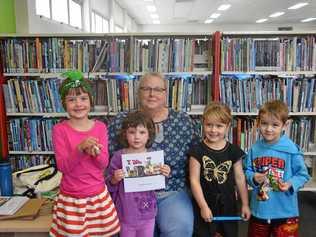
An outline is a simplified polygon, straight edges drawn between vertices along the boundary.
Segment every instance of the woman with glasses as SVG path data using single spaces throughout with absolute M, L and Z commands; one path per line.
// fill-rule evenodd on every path
M 187 192 L 186 181 L 187 152 L 192 142 L 197 142 L 199 138 L 198 132 L 191 119 L 186 113 L 178 112 L 166 107 L 167 101 L 167 82 L 160 73 L 147 73 L 140 79 L 138 91 L 140 109 L 151 117 L 155 124 L 156 136 L 152 146 L 152 150 L 163 150 L 165 162 L 171 169 L 170 177 L 166 180 L 166 189 L 157 192 L 158 204 L 158 213 L 156 217 L 156 236 L 167 237 L 176 237 L 180 236 L 187 237 L 191 237 L 193 230 L 193 214 L 191 200 Z M 117 138 L 117 134 L 121 127 L 123 118 L 128 114 L 125 112 L 117 115 L 109 124 L 109 146 L 110 153 L 120 148 Z

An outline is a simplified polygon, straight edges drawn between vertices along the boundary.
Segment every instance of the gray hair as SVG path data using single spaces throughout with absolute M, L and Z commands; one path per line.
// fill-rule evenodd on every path
M 167 89 L 167 81 L 161 73 L 155 72 L 151 72 L 144 74 L 141 78 L 139 82 L 138 93 L 141 86 L 142 86 L 145 80 L 151 78 L 151 77 L 155 77 L 159 78 L 163 81 L 165 89 L 166 87 Z

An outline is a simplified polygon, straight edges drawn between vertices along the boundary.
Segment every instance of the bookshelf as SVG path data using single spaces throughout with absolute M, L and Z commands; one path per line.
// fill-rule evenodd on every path
M 14 157 L 19 167 L 23 167 L 23 162 L 32 165 L 39 159 L 44 161 L 53 156 L 50 137 L 51 128 L 56 123 L 67 116 L 61 105 L 57 91 L 61 81 L 59 77 L 62 72 L 71 69 L 82 70 L 85 76 L 91 79 L 94 91 L 95 105 L 89 116 L 104 118 L 115 115 L 120 111 L 136 109 L 137 105 L 136 89 L 138 85 L 138 79 L 147 72 L 160 70 L 168 80 L 168 105 L 177 110 L 182 110 L 194 115 L 201 112 L 190 111 L 193 104 L 206 104 L 211 98 L 212 54 L 212 34 L 109 34 L 47 35 L 6 35 L 0 36 L 0 57 L 3 71 L 0 76 L 3 78 L 1 92 L 4 92 L 5 102 L 0 108 L 4 116 L 4 126 L 8 132 L 8 136 L 3 134 L 6 138 L 5 145 L 9 150 L 4 151 L 4 157 Z M 33 162 L 28 162 L 29 158 Z
M 273 99 L 281 99 L 288 105 L 290 113 L 291 122 L 286 132 L 303 149 L 306 163 L 313 178 L 306 186 L 303 190 L 310 191 L 316 191 L 316 185 L 315 181 L 316 175 L 316 137 L 315 133 L 316 123 L 316 89 L 315 85 L 316 81 L 316 32 L 246 32 L 242 33 L 234 32 L 223 32 L 219 40 L 221 44 L 220 60 L 220 65 L 221 75 L 219 80 L 220 86 L 220 100 L 230 106 L 233 111 L 234 120 L 232 124 L 232 130 L 230 134 L 230 139 L 238 144 L 245 150 L 252 145 L 259 136 L 256 126 L 257 126 L 256 119 L 258 109 L 265 101 Z
M 194 117 L 202 114 L 204 105 L 213 100 L 221 100 L 232 107 L 234 120 L 233 126 L 242 125 L 245 129 L 241 130 L 243 138 L 239 138 L 240 144 L 245 150 L 257 137 L 253 135 L 258 107 L 267 99 L 272 99 L 278 94 L 289 104 L 290 114 L 294 121 L 309 121 L 305 128 L 305 138 L 315 143 L 315 134 L 316 102 L 309 99 L 315 96 L 316 57 L 315 44 L 315 32 L 217 32 L 204 34 L 176 33 L 103 34 L 19 35 L 8 35 L 0 36 L 0 51 L 3 73 L 0 73 L 0 86 L 12 85 L 15 91 L 17 86 L 43 87 L 47 90 L 57 87 L 60 73 L 70 68 L 75 68 L 83 71 L 86 77 L 92 78 L 97 105 L 89 115 L 99 117 L 115 116 L 120 111 L 133 109 L 137 107 L 136 91 L 138 78 L 148 71 L 160 71 L 168 80 L 168 106 L 178 110 L 185 111 Z M 51 109 L 39 109 L 36 105 L 16 104 L 6 107 L 0 93 L 0 126 L 7 127 L 14 121 L 18 124 L 25 121 L 57 121 L 66 117 L 66 113 L 52 101 L 48 102 Z M 50 150 L 22 149 L 8 149 L 8 145 L 3 145 L 2 152 L 4 157 L 11 156 L 23 159 L 27 156 L 44 160 L 54 153 Z M 261 61 L 255 61 L 254 49 L 261 49 L 265 47 L 280 51 L 283 58 L 277 59 L 275 52 L 270 52 L 269 57 L 275 59 L 269 61 L 260 56 Z M 296 85 L 296 94 L 307 92 L 297 99 L 294 108 L 292 98 L 288 99 L 289 94 L 280 93 L 285 84 L 288 92 Z M 312 158 L 313 167 L 316 169 L 315 157 L 316 151 L 312 148 L 304 150 L 304 155 Z M 227 89 L 246 88 L 242 94 L 232 96 L 236 91 L 231 90 L 229 96 L 223 97 Z M 266 96 L 262 94 L 264 83 L 274 92 Z M 4 137 L 4 144 L 8 144 L 6 129 L 1 129 L 1 137 Z M 294 122 L 296 134 L 300 131 L 299 122 Z M 238 76 L 249 79 L 248 83 L 242 83 Z M 316 190 L 314 180 L 307 188 Z M 253 96 L 247 88 L 253 89 L 259 95 Z M 238 136 L 231 131 L 231 142 Z M 306 144 L 306 139 L 297 143 Z M 49 84 L 56 79 L 56 85 Z M 241 98 L 248 99 L 246 104 Z M 29 81 L 23 85 L 20 81 Z M 9 143 L 12 138 L 9 131 Z M 19 84 L 13 81 L 19 79 Z M 234 105 L 231 99 L 234 98 Z

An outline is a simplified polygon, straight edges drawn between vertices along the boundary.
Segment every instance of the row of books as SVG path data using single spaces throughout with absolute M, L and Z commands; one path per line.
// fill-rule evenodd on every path
M 265 103 L 266 101 L 278 99 L 284 101 L 288 106 L 290 112 L 316 112 L 316 76 L 304 77 L 305 76 L 286 77 L 279 77 L 271 75 L 254 75 L 236 74 L 234 75 L 222 75 L 220 82 L 220 100 L 231 108 L 234 112 L 257 112 L 261 105 Z
M 316 135 L 315 131 L 316 127 L 316 120 L 312 118 L 302 117 L 289 120 L 289 123 L 285 131 L 285 132 L 302 150 L 306 152 L 311 151 L 315 152 L 316 150 L 313 150 L 312 145 L 316 143 Z M 257 120 L 254 118 L 242 118 L 238 117 L 233 119 L 232 125 L 229 132 L 228 139 L 231 142 L 238 145 L 246 152 L 257 140 L 261 138 L 257 125 Z
M 57 73 L 72 69 L 77 69 L 84 72 L 98 71 L 121 72 L 125 72 L 129 71 L 129 63 L 128 59 L 129 51 L 129 40 L 124 38 L 98 39 L 90 40 L 59 38 L 54 37 L 50 38 L 44 38 L 24 38 L 0 39 L 0 50 L 5 74 L 6 73 Z
M 200 105 L 206 105 L 211 99 L 211 90 L 212 92 L 211 83 L 211 75 L 196 75 L 194 76 L 190 75 L 187 76 L 178 77 L 176 76 L 170 77 L 169 81 L 167 88 L 168 104 L 167 106 L 172 108 L 178 111 L 191 111 L 193 106 Z
M 31 118 L 24 117 L 20 118 L 11 119 L 7 122 L 8 136 L 8 141 L 9 149 L 13 151 L 50 151 L 53 149 L 52 144 L 52 128 L 58 121 L 57 119 L 53 119 Z
M 133 71 L 138 72 L 158 71 L 161 72 L 180 72 L 203 71 L 210 71 L 212 62 L 211 53 L 211 39 L 200 39 L 184 38 L 180 39 L 170 38 L 165 38 L 163 39 L 136 39 L 133 57 L 134 66 Z
M 25 118 L 13 119 L 8 120 L 8 128 L 10 132 L 9 141 L 9 149 L 13 151 L 52 151 L 52 147 L 51 134 L 52 126 L 59 121 L 55 119 L 49 119 L 29 118 L 23 117 Z M 244 150 L 247 151 L 250 146 L 260 137 L 257 127 L 257 120 L 253 118 L 242 118 L 238 117 L 233 119 L 228 138 L 232 143 L 237 144 Z M 315 119 L 304 117 L 299 118 L 291 119 L 285 133 L 297 144 L 305 151 L 310 151 L 310 143 L 316 143 Z M 200 124 L 199 120 L 196 124 Z
M 62 80 L 58 78 L 40 79 L 30 79 L 23 77 L 18 77 L 7 80 L 7 84 L 3 85 L 5 101 L 6 111 L 12 113 L 18 112 L 31 113 L 38 112 L 42 113 L 47 112 L 64 112 L 58 90 Z M 119 75 L 101 75 L 92 80 L 94 103 L 94 109 L 98 111 L 118 112 L 123 111 L 137 109 L 137 91 L 139 84 L 139 76 Z M 210 75 L 198 75 L 185 74 L 181 75 L 165 76 L 168 81 L 167 86 L 167 90 L 168 106 L 180 111 L 190 111 L 193 104 L 205 104 L 210 101 L 211 93 L 211 80 Z
M 258 71 L 262 70 L 267 71 L 316 71 L 316 38 L 314 34 L 309 36 L 291 37 L 291 36 L 263 38 L 252 38 L 248 37 L 238 38 L 239 37 L 233 38 L 229 36 L 225 37 L 221 40 L 222 47 L 221 48 L 221 59 L 222 71 Z
M 60 96 L 58 92 L 58 89 L 61 83 L 61 79 L 56 78 L 52 78 L 47 80 L 23 80 L 26 78 L 20 77 L 15 78 L 7 80 L 7 84 L 3 84 L 3 86 L 5 101 L 6 111 L 11 113 L 14 112 L 23 112 L 27 113 L 42 112 L 64 112 L 62 105 Z
M 21 170 L 35 166 L 39 165 L 48 164 L 55 164 L 55 159 L 50 155 L 18 155 L 14 156 L 10 156 L 9 159 L 9 160 L 11 164 L 12 172 L 20 171 Z
M 211 51 L 211 40 L 207 38 L 200 39 L 196 38 L 177 38 L 171 37 L 144 39 L 136 39 L 131 50 L 131 38 L 127 37 L 88 39 L 53 37 L 31 37 L 27 38 L 6 38 L 0 39 L 0 53 L 5 73 L 57 73 L 72 69 L 77 69 L 84 72 L 141 72 L 154 71 L 165 72 L 210 71 L 212 62 Z

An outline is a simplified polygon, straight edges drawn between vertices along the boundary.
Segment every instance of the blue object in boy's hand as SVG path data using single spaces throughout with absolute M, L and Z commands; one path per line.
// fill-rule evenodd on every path
M 212 221 L 238 221 L 243 220 L 243 218 L 239 216 L 217 216 L 216 218 L 216 216 L 212 218 Z

